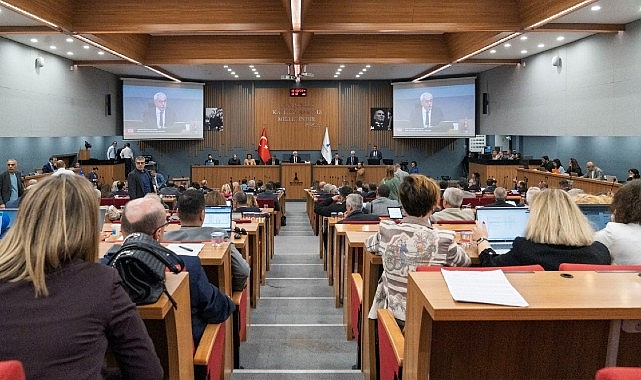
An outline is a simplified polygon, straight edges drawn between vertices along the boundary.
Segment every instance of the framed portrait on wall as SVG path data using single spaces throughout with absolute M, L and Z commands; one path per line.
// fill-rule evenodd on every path
M 222 108 L 205 108 L 205 119 L 204 126 L 205 130 L 212 131 L 223 131 L 224 127 L 223 118 L 224 114 Z
M 371 108 L 371 117 L 370 130 L 392 130 L 392 108 Z

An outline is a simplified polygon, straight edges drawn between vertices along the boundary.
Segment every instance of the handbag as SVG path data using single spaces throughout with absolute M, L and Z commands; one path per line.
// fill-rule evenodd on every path
M 134 233 L 129 235 L 121 247 L 112 257 L 107 264 L 117 270 L 122 280 L 122 284 L 134 303 L 141 305 L 155 303 L 164 292 L 167 296 L 176 310 L 178 305 L 166 289 L 165 280 L 165 272 L 167 268 L 173 273 L 178 273 L 182 271 L 185 265 L 183 260 L 172 251 L 159 244 L 150 236 L 143 233 Z

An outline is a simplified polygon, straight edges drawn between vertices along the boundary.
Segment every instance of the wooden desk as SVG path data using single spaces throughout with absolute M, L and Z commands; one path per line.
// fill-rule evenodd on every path
M 609 181 L 585 178 L 553 173 L 531 169 L 517 169 L 517 178 L 520 180 L 527 178 L 528 186 L 537 186 L 538 183 L 542 181 L 546 182 L 550 188 L 560 188 L 559 182 L 563 180 L 572 180 L 572 188 L 582 189 L 589 194 L 593 194 L 606 193 L 610 192 L 614 193 L 624 184 L 618 183 L 613 183 Z
M 344 322 L 346 326 L 346 331 L 347 339 L 350 340 L 353 338 L 352 333 L 352 322 L 350 317 L 351 307 L 351 292 L 348 290 L 349 286 L 349 278 L 354 271 L 350 268 L 353 268 L 357 262 L 363 263 L 362 258 L 365 246 L 365 242 L 368 237 L 376 233 L 375 231 L 346 231 L 344 240 L 345 262 L 345 267 L 343 279 L 344 296 L 343 300 Z M 365 282 L 363 282 L 363 286 L 365 287 Z
M 319 233 L 319 238 L 321 254 L 321 258 L 323 262 L 323 269 L 327 271 L 328 279 L 328 286 L 334 286 L 333 269 L 333 255 L 334 247 L 333 249 L 335 231 L 334 227 L 339 218 L 335 217 L 328 217 L 318 216 L 321 226 L 321 231 L 325 232 L 326 240 L 323 238 L 325 237 L 323 233 Z M 336 307 L 339 307 L 338 303 Z
M 295 200 L 305 200 L 306 196 L 304 187 L 310 185 L 312 176 L 311 173 L 311 166 L 309 163 L 305 164 L 282 163 L 280 166 L 281 170 L 280 177 L 280 182 L 286 189 L 289 198 Z
M 332 258 L 330 259 L 333 264 L 333 274 L 334 292 L 336 303 L 336 307 L 340 307 L 343 302 L 345 290 L 349 283 L 349 276 L 355 267 L 352 253 L 354 251 L 347 249 L 345 237 L 348 231 L 355 232 L 368 232 L 370 235 L 379 230 L 379 224 L 334 224 L 335 234 L 334 232 L 333 247 L 331 252 Z
M 596 371 L 605 365 L 608 355 L 616 357 L 617 346 L 620 358 L 635 358 L 636 363 L 619 360 L 618 365 L 641 366 L 641 349 L 638 343 L 638 334 L 630 341 L 622 335 L 621 344 L 615 339 L 619 329 L 619 320 L 641 319 L 641 278 L 635 273 L 570 272 L 574 278 L 564 278 L 557 272 L 505 273 L 509 280 L 530 305 L 524 308 L 454 302 L 440 273 L 415 272 L 409 274 L 403 379 L 496 379 L 503 378 L 526 379 L 593 379 Z M 613 326 L 612 342 L 608 351 L 608 337 Z
M 231 265 L 230 242 L 225 242 L 221 247 L 216 247 L 211 243 L 206 242 L 203 247 L 198 256 L 200 259 L 206 274 L 209 281 L 214 284 L 225 294 L 231 298 L 232 294 L 232 278 Z M 234 359 L 233 354 L 233 321 L 231 317 L 225 321 L 225 337 L 224 376 L 225 379 L 230 379 L 233 368 Z
M 149 305 L 137 306 L 137 310 L 143 319 L 161 362 L 165 373 L 165 379 L 193 380 L 194 376 L 193 357 L 193 344 L 191 328 L 191 314 L 188 273 L 183 272 L 176 274 L 166 273 L 166 286 L 169 293 L 177 303 L 178 308 L 174 309 L 167 296 L 164 293 L 156 303 Z
M 247 232 L 247 250 L 248 254 L 251 258 L 250 262 L 251 267 L 250 280 L 250 307 L 255 308 L 260 297 L 261 250 L 259 230 L 259 223 L 245 223 L 243 224 L 238 224 L 238 228 L 244 228 Z

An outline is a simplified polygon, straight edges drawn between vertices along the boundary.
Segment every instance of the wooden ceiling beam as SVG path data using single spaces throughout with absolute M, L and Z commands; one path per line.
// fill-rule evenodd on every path
M 521 29 L 531 29 L 550 22 L 566 14 L 571 11 L 588 5 L 598 0 L 538 0 L 534 1 L 530 0 L 516 0 L 521 18 Z
M 537 31 L 553 31 L 576 32 L 601 33 L 615 33 L 625 31 L 625 24 L 617 24 L 595 23 L 550 23 L 534 29 Z
M 74 0 L 40 0 L 36 1 L 32 0 L 4 0 L 9 4 L 31 14 L 41 18 L 60 27 L 64 31 L 68 31 L 72 30 L 72 19 Z

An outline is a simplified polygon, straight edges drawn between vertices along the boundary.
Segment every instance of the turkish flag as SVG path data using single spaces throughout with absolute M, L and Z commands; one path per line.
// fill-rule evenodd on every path
M 258 150 L 258 155 L 263 162 L 264 163 L 266 163 L 271 157 L 267 138 L 265 128 L 263 128 L 262 135 L 260 138 L 258 147 L 257 152 Z

